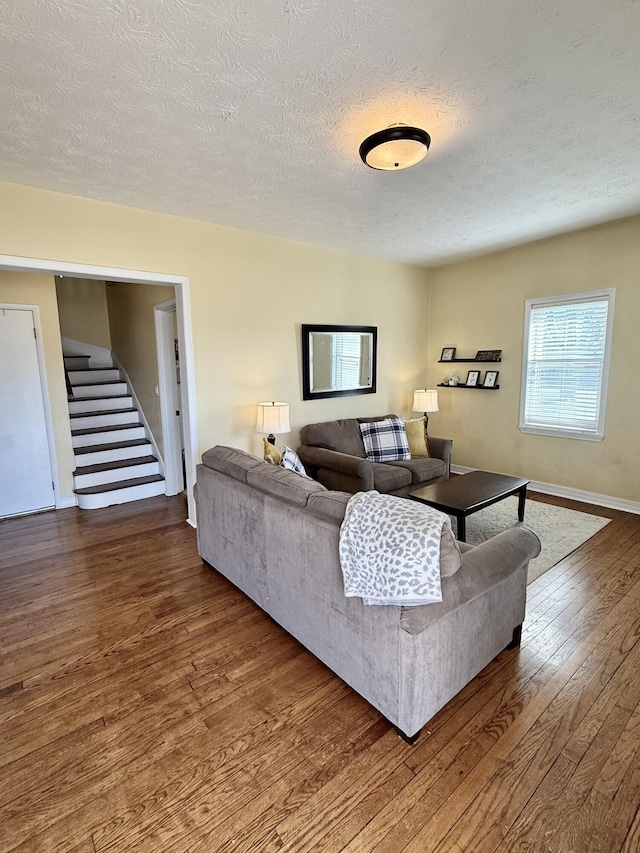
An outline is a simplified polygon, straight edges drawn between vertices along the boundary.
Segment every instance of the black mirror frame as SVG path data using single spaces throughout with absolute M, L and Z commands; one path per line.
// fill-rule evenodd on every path
M 303 400 L 309 400 L 376 393 L 377 373 L 377 327 L 367 326 L 321 325 L 302 324 L 302 367 L 303 389 Z M 372 335 L 371 386 L 365 388 L 312 392 L 311 387 L 310 362 L 310 349 L 309 342 L 311 333 L 335 333 L 338 332 L 367 333 Z

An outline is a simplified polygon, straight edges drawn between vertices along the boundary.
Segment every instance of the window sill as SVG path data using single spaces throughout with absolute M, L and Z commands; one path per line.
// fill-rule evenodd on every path
M 583 432 L 576 430 L 572 430 L 549 427 L 540 427 L 520 424 L 519 428 L 521 432 L 529 434 L 543 435 L 551 437 L 566 438 L 599 442 L 603 440 L 605 434 L 601 433 Z

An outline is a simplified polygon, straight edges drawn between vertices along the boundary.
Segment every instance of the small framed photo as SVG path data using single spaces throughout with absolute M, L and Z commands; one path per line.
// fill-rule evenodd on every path
M 440 361 L 452 361 L 455 357 L 456 347 L 445 347 L 442 351 Z
M 473 387 L 478 385 L 480 375 L 480 371 L 476 370 L 470 370 L 467 375 L 466 384 L 469 387 Z
M 479 350 L 476 354 L 476 361 L 491 361 L 496 362 L 501 361 L 501 350 Z
M 496 387 L 499 373 L 498 371 L 486 371 L 483 384 L 483 387 L 487 388 L 491 388 Z

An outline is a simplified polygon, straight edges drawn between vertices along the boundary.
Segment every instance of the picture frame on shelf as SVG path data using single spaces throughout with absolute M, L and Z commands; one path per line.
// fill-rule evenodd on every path
M 455 357 L 456 349 L 455 347 L 446 347 L 442 349 L 440 361 L 453 361 Z
M 469 370 L 467 376 L 466 383 L 465 383 L 467 387 L 474 387 L 478 385 L 480 376 L 480 370 Z
M 492 388 L 496 386 L 499 374 L 499 371 L 486 371 L 482 387 L 487 388 Z
M 489 361 L 496 362 L 501 360 L 501 356 L 502 350 L 478 350 L 476 354 L 475 361 Z

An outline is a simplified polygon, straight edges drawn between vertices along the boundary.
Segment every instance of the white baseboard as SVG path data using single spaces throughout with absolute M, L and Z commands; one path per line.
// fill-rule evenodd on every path
M 77 506 L 77 500 L 75 494 L 70 496 L 62 497 L 56 497 L 56 501 L 55 506 L 56 510 L 61 509 L 75 507 Z
M 530 490 L 554 496 L 627 512 L 640 515 L 640 502 L 609 496 L 537 481 L 531 480 L 529 486 Z M 451 472 L 458 474 L 464 474 L 477 470 L 469 467 L 451 464 Z

